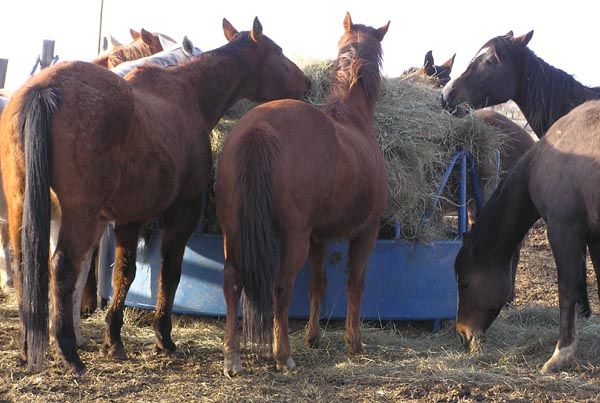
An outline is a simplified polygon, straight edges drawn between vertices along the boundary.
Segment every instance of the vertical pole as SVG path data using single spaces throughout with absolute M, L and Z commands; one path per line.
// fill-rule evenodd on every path
M 5 84 L 6 75 L 7 71 L 8 59 L 6 59 L 0 58 L 0 88 L 4 88 Z
M 467 200 L 467 158 L 465 153 L 463 152 L 460 158 L 461 165 L 460 170 L 459 197 L 459 204 L 458 219 L 459 233 L 462 234 L 466 233 L 468 231 L 467 212 L 466 204 Z
M 54 58 L 54 52 L 55 40 L 43 40 L 43 45 L 42 54 L 40 62 L 40 69 L 43 69 L 51 65 Z
M 100 14 L 99 18 L 98 39 L 98 45 L 97 54 L 100 54 L 101 50 L 102 42 L 102 38 L 103 20 L 104 0 L 100 0 Z

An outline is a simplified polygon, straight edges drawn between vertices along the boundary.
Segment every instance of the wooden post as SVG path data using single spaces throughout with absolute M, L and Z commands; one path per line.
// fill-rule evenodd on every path
M 0 88 L 4 88 L 6 76 L 7 71 L 8 59 L 6 59 L 0 58 Z
M 55 40 L 43 40 L 43 44 L 42 55 L 40 61 L 40 68 L 43 69 L 50 66 L 53 62 L 54 56 L 54 50 Z

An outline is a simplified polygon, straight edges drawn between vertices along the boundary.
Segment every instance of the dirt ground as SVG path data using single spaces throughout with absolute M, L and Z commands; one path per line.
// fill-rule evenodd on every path
M 160 402 L 201 401 L 349 401 L 353 402 L 392 401 L 454 402 L 467 401 L 527 402 L 532 401 L 600 401 L 600 321 L 596 318 L 600 311 L 595 277 L 588 263 L 588 284 L 594 317 L 578 320 L 579 346 L 576 361 L 561 373 L 541 376 L 539 370 L 554 348 L 558 333 L 558 296 L 554 263 L 542 225 L 536 225 L 526 240 L 518 273 L 517 297 L 513 308 L 505 309 L 487 333 L 482 352 L 473 355 L 465 352 L 453 331 L 453 321 L 446 322 L 440 332 L 432 333 L 429 324 L 396 322 L 362 324 L 365 354 L 357 357 L 346 357 L 343 339 L 343 322 L 322 322 L 324 330 L 321 347 L 316 350 L 305 347 L 303 341 L 304 321 L 294 321 L 291 335 L 293 352 L 298 368 L 291 373 L 276 372 L 272 360 L 243 354 L 245 373 L 232 379 L 223 377 L 220 347 L 225 320 L 176 316 L 172 333 L 179 349 L 174 357 L 158 357 L 153 352 L 153 334 L 150 328 L 151 315 L 144 311 L 128 309 L 123 334 L 129 359 L 123 363 L 104 358 L 99 354 L 103 325 L 103 313 L 99 312 L 84 321 L 84 334 L 91 339 L 81 355 L 89 370 L 79 378 L 65 372 L 52 355 L 47 369 L 40 373 L 30 374 L 16 364 L 17 353 L 14 338 L 17 326 L 17 314 L 11 293 L 0 295 L 0 401 L 31 402 L 100 401 L 145 401 Z

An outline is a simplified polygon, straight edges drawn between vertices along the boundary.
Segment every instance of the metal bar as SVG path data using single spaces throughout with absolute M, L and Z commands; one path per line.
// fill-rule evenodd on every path
M 466 206 L 467 200 L 467 155 L 464 151 L 461 155 L 459 194 L 458 221 L 459 233 L 462 234 L 466 233 L 468 231 L 467 210 Z
M 0 58 L 0 88 L 4 88 L 6 76 L 7 71 L 8 59 Z
M 431 205 L 429 209 L 422 219 L 422 223 L 428 222 L 432 215 L 436 204 L 438 203 L 440 197 L 446 186 L 450 176 L 454 168 L 457 161 L 464 153 L 464 151 L 457 151 L 452 157 L 442 177 L 438 186 L 437 193 L 433 199 Z

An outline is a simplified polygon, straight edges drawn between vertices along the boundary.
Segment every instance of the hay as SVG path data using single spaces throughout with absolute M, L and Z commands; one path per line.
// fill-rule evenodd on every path
M 386 161 L 389 181 L 389 207 L 385 219 L 389 222 L 399 222 L 401 239 L 425 241 L 446 236 L 446 226 L 443 217 L 441 205 L 433 203 L 440 179 L 453 154 L 460 149 L 470 151 L 475 157 L 483 186 L 489 194 L 496 175 L 496 154 L 506 138 L 496 130 L 469 114 L 463 118 L 456 118 L 447 113 L 439 104 L 440 90 L 432 88 L 429 81 L 416 78 L 417 74 L 410 74 L 401 78 L 383 78 L 382 93 L 375 112 L 374 126 Z M 324 104 L 330 88 L 332 61 L 313 61 L 303 66 L 303 71 L 311 79 L 312 87 L 305 100 L 317 106 Z M 237 119 L 253 105 L 247 102 L 235 106 L 219 123 L 212 135 L 213 156 L 215 163 L 215 172 L 222 143 Z M 451 200 L 455 200 L 456 179 L 443 196 Z M 206 227 L 212 231 L 218 231 L 218 226 L 213 216 Z M 423 218 L 432 208 L 432 218 L 425 222 Z

